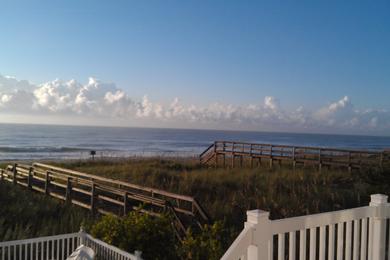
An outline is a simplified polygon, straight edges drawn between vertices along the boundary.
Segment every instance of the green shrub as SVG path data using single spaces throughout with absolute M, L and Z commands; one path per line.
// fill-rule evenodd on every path
M 167 216 L 155 217 L 134 211 L 122 218 L 111 215 L 105 216 L 92 227 L 91 231 L 92 235 L 106 242 L 114 245 L 128 252 L 134 252 L 136 249 L 142 251 L 142 257 L 145 259 L 177 259 L 177 245 L 176 241 L 169 217 Z
M 187 233 L 187 237 L 183 240 L 179 252 L 179 254 L 182 259 L 201 260 L 205 259 L 214 260 L 220 259 L 224 252 L 226 247 L 226 243 L 229 237 L 227 233 L 228 230 L 219 220 L 212 225 L 205 225 L 200 233 L 194 234 L 190 229 Z

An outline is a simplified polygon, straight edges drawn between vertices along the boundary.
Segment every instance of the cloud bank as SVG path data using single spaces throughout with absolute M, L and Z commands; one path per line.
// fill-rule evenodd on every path
M 268 131 L 330 132 L 337 133 L 347 133 L 390 134 L 390 112 L 386 110 L 378 110 L 368 109 L 360 110 L 355 107 L 348 96 L 342 97 L 338 100 L 322 106 L 312 111 L 308 111 L 302 105 L 294 110 L 287 110 L 282 107 L 277 98 L 271 96 L 267 96 L 256 104 L 241 105 L 214 103 L 204 106 L 199 106 L 192 104 L 183 104 L 178 98 L 174 98 L 171 103 L 153 102 L 146 95 L 140 99 L 134 98 L 114 84 L 102 82 L 94 78 L 89 78 L 88 83 L 82 84 L 74 80 L 66 81 L 56 80 L 36 85 L 27 81 L 0 75 L 0 116 L 16 114 L 33 117 L 38 116 L 51 116 L 67 118 L 67 123 L 72 123 L 72 117 L 93 119 L 96 123 L 103 124 L 108 120 L 116 125 L 169 127 L 208 128 Z

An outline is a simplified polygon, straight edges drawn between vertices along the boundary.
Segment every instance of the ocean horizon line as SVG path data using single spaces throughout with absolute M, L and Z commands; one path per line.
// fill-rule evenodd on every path
M 253 133 L 276 134 L 286 134 L 307 135 L 344 136 L 350 136 L 373 137 L 390 137 L 390 135 L 373 134 L 365 133 L 347 133 L 325 132 L 316 132 L 318 131 L 310 132 L 291 131 L 267 130 L 252 130 L 230 129 L 201 128 L 162 127 L 146 126 L 125 126 L 117 125 L 113 126 L 101 125 L 97 124 L 95 125 L 69 124 L 62 124 L 40 123 L 28 123 L 6 122 L 0 122 L 0 125 L 15 125 L 38 126 L 61 127 L 71 127 L 100 128 L 114 128 L 137 129 L 143 129 L 166 130 L 172 130 L 195 131 L 203 131 L 226 132 L 244 132 Z

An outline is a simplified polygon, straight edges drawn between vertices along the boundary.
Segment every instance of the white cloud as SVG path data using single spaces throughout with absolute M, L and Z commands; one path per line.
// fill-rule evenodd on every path
M 314 113 L 314 118 L 320 121 L 328 121 L 328 124 L 333 124 L 336 119 L 345 116 L 345 115 L 353 113 L 353 107 L 348 96 L 344 96 L 343 98 L 324 107 L 320 109 Z
M 279 101 L 274 97 L 270 96 L 266 96 L 264 100 L 264 107 L 267 109 L 271 109 L 269 110 L 276 112 L 274 111 L 278 111 L 279 107 Z
M 24 90 L 28 91 L 34 89 L 35 86 L 27 81 L 25 80 L 18 80 L 14 77 L 12 76 L 1 76 L 0 74 L 0 93 L 5 92 L 10 92 L 16 90 Z
M 5 114 L 16 113 L 26 115 L 64 116 L 68 118 L 73 116 L 93 118 L 100 118 L 104 121 L 121 120 L 123 125 L 130 121 L 140 125 L 150 124 L 154 126 L 163 125 L 177 127 L 219 128 L 257 130 L 302 131 L 362 133 L 390 133 L 390 113 L 385 110 L 361 110 L 356 109 L 348 96 L 320 108 L 315 111 L 306 111 L 302 105 L 294 110 L 284 110 L 276 97 L 266 96 L 262 102 L 240 106 L 232 104 L 213 103 L 205 106 L 199 106 L 192 104 L 184 104 L 177 97 L 169 104 L 158 102 L 152 102 L 146 95 L 141 99 L 137 100 L 129 96 L 125 91 L 118 88 L 113 83 L 104 83 L 94 78 L 89 78 L 88 83 L 82 84 L 74 80 L 66 81 L 56 80 L 37 85 L 32 84 L 27 81 L 20 81 L 13 77 L 0 76 L 0 113 Z

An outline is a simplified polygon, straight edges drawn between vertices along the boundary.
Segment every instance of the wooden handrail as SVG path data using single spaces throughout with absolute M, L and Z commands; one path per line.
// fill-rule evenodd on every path
M 71 174 L 71 175 L 88 178 L 92 181 L 99 181 L 106 182 L 110 184 L 114 184 L 116 185 L 144 191 L 156 194 L 158 194 L 176 199 L 184 200 L 189 202 L 193 202 L 193 197 L 182 195 L 177 194 L 153 188 L 150 188 L 130 183 L 122 181 L 120 181 L 108 178 L 80 172 L 49 165 L 40 163 L 34 163 L 33 166 L 38 167 L 46 168 L 54 171 L 58 171 Z
M 199 156 L 200 157 L 201 157 L 205 154 L 212 148 L 215 146 L 215 143 L 212 144 L 202 152 Z
M 224 141 L 218 140 L 220 141 L 216 141 L 206 149 L 207 150 L 215 144 L 221 143 L 221 144 L 225 143 L 226 144 L 230 143 L 231 144 L 246 145 L 251 146 L 249 145 L 258 146 L 266 146 L 270 147 L 271 146 L 274 148 L 292 148 L 294 147 L 300 149 L 309 149 L 316 150 L 321 149 L 326 151 L 343 152 L 362 153 L 379 154 L 383 152 L 386 152 L 387 148 L 382 151 L 373 150 L 365 149 L 360 150 L 356 149 L 351 149 L 333 148 L 318 146 L 320 147 L 310 146 L 289 145 L 285 145 L 266 143 L 254 143 L 246 142 L 228 141 Z M 203 151 L 202 154 L 206 152 L 207 151 Z

